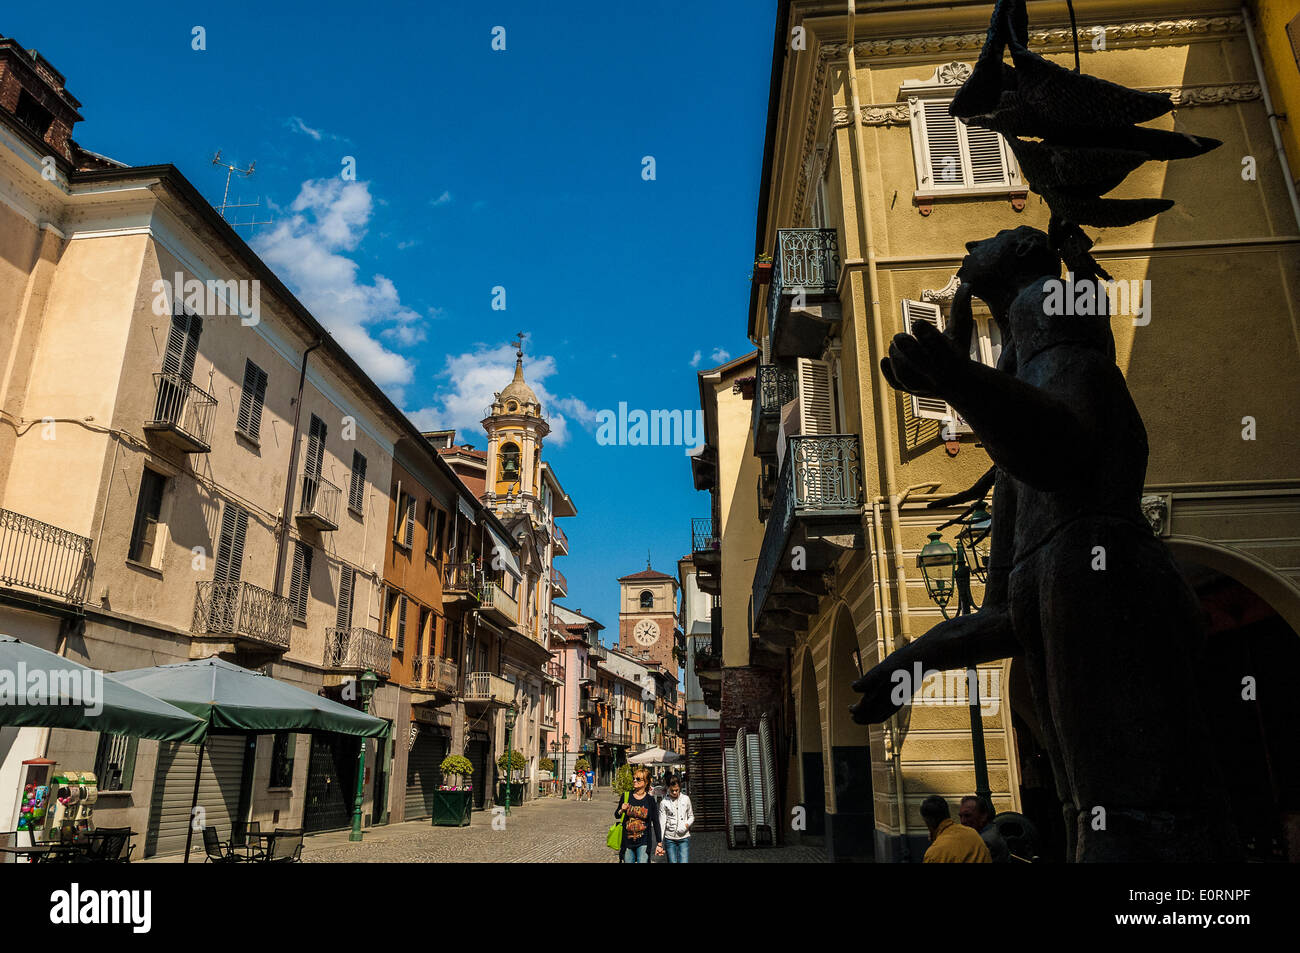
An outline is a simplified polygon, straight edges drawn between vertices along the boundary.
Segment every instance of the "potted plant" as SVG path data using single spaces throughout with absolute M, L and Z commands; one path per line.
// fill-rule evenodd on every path
M 612 785 L 614 792 L 621 797 L 625 793 L 630 793 L 633 788 L 633 769 L 631 765 L 625 763 L 618 768 L 613 779 Z
M 515 806 L 522 803 L 525 786 L 523 774 L 527 767 L 527 761 L 522 752 L 516 749 L 499 757 L 496 762 L 501 780 L 498 785 L 497 803 L 501 804 L 505 803 L 505 778 L 509 767 L 510 785 L 510 803 Z
M 454 783 L 443 783 L 434 794 L 432 823 L 436 826 L 469 826 L 471 818 L 473 786 L 468 780 L 473 775 L 473 766 L 469 759 L 461 755 L 447 755 L 440 764 L 440 770 L 445 782 L 449 780 Z
M 755 260 L 753 268 L 752 279 L 761 285 L 765 285 L 769 283 L 772 274 L 773 264 L 771 255 L 766 254 L 762 254 Z

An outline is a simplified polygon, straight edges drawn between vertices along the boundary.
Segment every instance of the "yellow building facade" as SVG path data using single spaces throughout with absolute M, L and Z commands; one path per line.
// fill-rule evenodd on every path
M 752 380 L 701 390 L 709 440 L 696 462 L 696 487 L 712 489 L 721 551 L 718 578 L 723 617 L 722 736 L 766 712 L 781 725 L 773 744 L 787 803 L 805 810 L 787 836 L 824 840 L 831 857 L 918 860 L 927 841 L 919 803 L 936 792 L 952 800 L 975 791 L 970 715 L 960 672 L 945 680 L 959 696 L 919 700 L 883 726 L 855 726 L 848 715 L 858 674 L 941 620 L 915 561 L 930 532 L 962 511 L 926 505 L 974 484 L 991 462 L 952 408 L 890 390 L 877 369 L 891 338 L 919 320 L 943 322 L 966 243 L 1021 224 L 1046 229 L 1049 210 L 1024 182 L 1009 150 L 996 135 L 961 126 L 947 116 L 947 103 L 965 79 L 984 41 L 991 3 L 958 3 L 936 7 L 859 3 L 851 23 L 843 3 L 781 3 L 755 249 L 756 273 L 747 330 L 759 353 Z M 1224 145 L 1199 159 L 1141 167 L 1113 197 L 1165 196 L 1178 202 L 1171 211 L 1131 227 L 1094 230 L 1096 259 L 1136 293 L 1128 312 L 1112 317 L 1118 360 L 1145 421 L 1151 447 L 1143 509 L 1192 582 L 1210 618 L 1212 666 L 1235 678 L 1290 665 L 1300 642 L 1300 440 L 1289 423 L 1300 409 L 1300 332 L 1295 303 L 1300 274 L 1300 230 L 1264 105 L 1267 91 L 1282 103 L 1295 95 L 1295 60 L 1284 61 L 1286 12 L 1267 8 L 1256 17 L 1271 67 L 1257 70 L 1241 9 L 1227 3 L 1094 3 L 1078 10 L 1081 71 L 1135 88 L 1169 91 L 1177 108 L 1153 124 L 1220 139 Z M 1206 699 L 1224 742 L 1220 767 L 1232 777 L 1234 813 L 1249 851 L 1273 858 L 1299 849 L 1300 774 L 1292 753 L 1300 719 L 1293 705 L 1264 706 L 1248 715 Z M 1065 843 L 1051 775 L 1037 741 L 1036 714 L 1014 663 L 1008 659 L 979 670 L 985 757 L 995 807 L 1024 814 L 1039 826 L 1044 855 L 1055 855 Z M 1064 3 L 1029 3 L 1030 48 L 1070 68 L 1074 52 Z M 976 305 L 979 334 L 971 356 L 994 364 L 1001 348 L 996 329 Z M 1285 694 L 1292 687 L 1276 672 L 1272 687 Z

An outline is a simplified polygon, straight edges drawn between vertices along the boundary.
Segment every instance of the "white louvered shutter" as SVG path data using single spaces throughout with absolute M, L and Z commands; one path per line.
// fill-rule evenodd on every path
M 921 102 L 923 121 L 925 153 L 924 171 L 929 175 L 929 182 L 922 182 L 922 188 L 961 187 L 965 181 L 965 170 L 962 153 L 959 121 L 948 113 L 950 100 L 925 100 Z
M 835 433 L 833 392 L 830 367 L 826 362 L 800 357 L 797 362 L 799 431 L 803 435 L 826 435 Z
M 975 126 L 965 125 L 962 130 L 965 140 L 969 172 L 969 184 L 973 186 L 1010 185 L 1007 154 L 1002 137 L 994 131 Z
M 942 311 L 939 305 L 933 303 L 904 299 L 902 303 L 902 313 L 905 332 L 911 334 L 915 321 L 925 321 L 942 331 L 945 326 Z M 920 419 L 941 420 L 955 416 L 946 401 L 936 397 L 922 397 L 909 394 L 913 416 Z

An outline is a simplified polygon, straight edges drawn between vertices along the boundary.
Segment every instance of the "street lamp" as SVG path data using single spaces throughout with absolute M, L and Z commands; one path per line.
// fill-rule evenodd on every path
M 559 755 L 560 743 L 557 739 L 550 742 L 550 748 L 552 756 L 552 792 L 551 796 L 553 796 L 554 782 L 559 779 Z
M 983 582 L 987 574 L 988 543 L 991 521 L 983 500 L 972 506 L 968 512 L 940 528 L 959 523 L 962 527 L 957 534 L 957 548 L 942 541 L 942 533 L 938 531 L 929 534 L 929 541 L 918 554 L 917 563 L 923 574 L 929 598 L 940 608 L 945 620 L 949 618 L 947 607 L 955 590 L 957 597 L 956 618 L 977 610 L 970 590 L 971 564 L 975 564 L 977 577 Z M 991 804 L 991 792 L 989 783 L 979 698 L 977 669 L 972 666 L 967 671 L 968 699 L 970 714 L 976 794 Z
M 362 840 L 362 810 L 365 773 L 365 763 L 367 739 L 362 738 L 360 742 L 357 773 L 357 779 L 351 830 L 349 836 L 350 841 L 358 842 Z M 359 688 L 363 711 L 369 713 L 370 702 L 380 681 L 373 671 L 368 669 L 359 679 Z
M 567 748 L 570 741 L 570 735 L 566 732 L 562 735 L 563 746 L 562 750 L 563 754 L 563 760 L 561 764 L 561 772 L 567 764 Z M 562 799 L 567 799 L 567 776 L 561 775 L 561 779 Z
M 517 710 L 513 703 L 505 711 L 507 777 L 505 791 L 505 814 L 510 815 L 510 807 L 512 756 L 512 733 L 517 719 Z

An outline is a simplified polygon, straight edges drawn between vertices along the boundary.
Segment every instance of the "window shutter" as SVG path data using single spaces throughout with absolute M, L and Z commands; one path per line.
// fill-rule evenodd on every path
M 215 582 L 236 582 L 240 580 L 242 572 L 242 562 L 248 522 L 248 513 L 232 503 L 226 502 L 223 509 L 214 577 Z
M 799 433 L 803 435 L 826 435 L 835 433 L 833 397 L 830 366 L 826 362 L 800 357 L 797 362 L 798 390 Z
M 998 133 L 988 129 L 971 125 L 964 125 L 962 131 L 966 141 L 970 172 L 970 184 L 978 186 L 1009 184 L 1006 155 L 1002 138 Z
M 266 373 L 250 360 L 246 360 L 246 365 L 237 424 L 238 428 L 250 437 L 256 438 L 260 437 L 260 427 L 268 378 Z
M 403 507 L 403 496 L 401 488 L 401 481 L 399 480 L 396 485 L 394 500 L 395 500 L 395 517 L 393 531 L 393 537 L 394 541 L 400 540 L 401 534 L 401 527 L 404 516 Z
M 959 120 L 949 114 L 950 100 L 925 100 L 921 103 L 924 123 L 924 140 L 926 153 L 924 169 L 929 174 L 929 181 L 921 184 L 930 187 L 961 187 L 964 183 L 964 167 L 962 159 L 959 126 Z
M 404 544 L 408 549 L 413 547 L 414 530 L 416 515 L 416 508 L 417 502 L 413 496 L 408 496 L 406 506 L 404 533 Z
M 395 641 L 395 648 L 398 653 L 404 653 L 407 624 L 408 600 L 405 595 L 398 596 L 398 624 L 397 637 Z
M 295 549 L 290 589 L 290 598 L 293 608 L 295 620 L 306 621 L 307 598 L 309 589 L 312 557 L 312 549 L 299 542 L 295 544 Z
M 924 321 L 943 331 L 945 324 L 940 306 L 933 303 L 904 299 L 902 305 L 904 330 L 911 334 L 914 322 Z M 922 397 L 915 395 L 909 395 L 913 417 L 924 419 L 941 420 L 955 416 L 946 401 L 936 397 Z
M 310 423 L 307 460 L 305 472 L 308 477 L 314 481 L 319 480 L 322 474 L 323 453 L 327 432 L 326 424 L 318 417 L 312 414 Z
M 353 595 L 355 583 L 355 570 L 351 567 L 343 567 L 341 572 L 336 622 L 337 627 L 343 629 L 351 629 Z
M 357 513 L 362 513 L 364 504 L 364 490 L 367 465 L 366 457 L 359 452 L 354 450 L 349 498 L 349 507 Z

